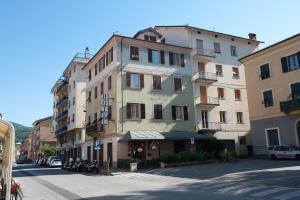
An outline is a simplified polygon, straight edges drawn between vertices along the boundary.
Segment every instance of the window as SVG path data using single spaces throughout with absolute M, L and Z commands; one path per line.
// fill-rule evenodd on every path
M 214 42 L 214 52 L 217 53 L 221 53 L 220 43 L 216 42 Z
M 73 88 L 75 88 L 75 80 L 73 80 Z
M 105 58 L 106 56 L 106 66 L 110 64 L 113 60 L 113 47 L 106 53 Z
M 172 119 L 175 120 L 188 120 L 188 107 L 186 106 L 172 106 Z
M 237 57 L 237 50 L 236 46 L 231 45 L 230 48 L 231 52 L 231 56 L 233 56 Z
M 267 107 L 274 106 L 273 96 L 272 94 L 272 90 L 267 90 L 269 91 L 264 91 L 263 94 L 263 99 L 264 97 L 263 101 L 264 107 Z
M 138 61 L 139 59 L 139 48 L 134 46 L 130 46 L 130 58 L 131 60 L 135 60 Z
M 153 75 L 153 89 L 156 90 L 161 90 L 161 76 L 155 75 Z
M 91 116 L 88 116 L 88 120 L 87 125 L 90 125 L 91 121 Z
M 174 91 L 177 92 L 182 92 L 182 81 L 180 77 L 174 77 Z
M 169 63 L 170 65 L 174 65 L 184 67 L 185 65 L 184 58 L 184 54 L 180 54 L 171 52 L 169 52 Z
M 98 64 L 99 62 L 98 67 L 99 65 L 99 72 L 103 70 L 105 67 L 105 56 L 104 56 L 99 60 Z
M 140 119 L 145 119 L 145 104 L 133 103 L 127 103 L 127 119 L 139 120 Z
M 300 68 L 300 52 L 297 53 L 286 57 L 281 58 L 282 67 L 282 71 L 285 73 L 291 71 L 296 70 Z
M 154 36 L 148 35 L 144 35 L 144 40 L 151 41 L 156 41 L 156 37 Z
M 96 99 L 98 96 L 98 90 L 97 86 L 95 86 L 94 91 L 94 98 Z
M 72 103 L 74 107 L 75 104 L 75 97 L 73 97 L 73 102 Z
M 291 95 L 292 99 L 299 99 L 300 97 L 300 82 L 292 84 L 291 85 L 291 93 L 292 91 Z
M 112 82 L 111 77 L 110 75 L 108 78 L 108 90 L 112 90 L 111 89 L 112 85 L 111 87 Z
M 88 93 L 88 97 L 87 102 L 91 102 L 91 96 L 92 94 L 90 90 Z
M 159 104 L 155 104 L 154 107 L 154 119 L 163 119 L 162 107 L 163 106 Z
M 75 120 L 75 114 L 72 114 L 72 122 L 76 121 Z
M 268 146 L 275 146 L 279 145 L 279 136 L 278 129 L 270 129 L 266 130 L 266 131 L 268 142 Z
M 148 62 L 150 63 L 159 64 L 163 64 L 165 63 L 164 58 L 164 51 L 160 51 L 151 49 L 148 49 Z
M 109 105 L 108 108 L 108 112 L 107 119 L 110 120 L 112 119 L 112 105 Z
M 100 87 L 100 94 L 102 95 L 104 92 L 104 82 L 101 82 Z
M 96 77 L 98 70 L 98 63 L 96 63 L 94 67 L 95 75 Z
M 98 112 L 94 113 L 94 119 L 93 123 L 97 123 L 97 113 Z
M 144 75 L 142 74 L 133 73 L 127 72 L 126 75 L 126 85 L 128 88 L 135 89 L 140 89 L 144 87 Z
M 243 113 L 241 112 L 237 112 L 237 122 L 238 124 L 242 124 L 243 122 Z
M 241 91 L 238 89 L 236 89 L 234 90 L 235 94 L 235 99 L 236 101 L 240 101 L 241 99 Z
M 223 100 L 224 98 L 225 100 L 224 95 L 224 88 L 218 88 L 218 98 Z
M 226 123 L 226 112 L 225 111 L 221 111 L 219 112 L 220 118 L 220 122 L 222 123 Z
M 232 67 L 233 75 L 234 80 L 235 79 L 239 79 L 239 69 L 236 67 Z
M 265 65 L 261 65 L 260 68 L 260 76 L 261 80 L 262 80 L 270 78 L 269 64 L 263 64 Z
M 246 136 L 241 136 L 240 135 L 239 140 L 240 145 L 246 145 L 247 144 L 246 141 Z
M 223 76 L 223 72 L 222 65 L 216 65 L 216 74 L 218 77 L 222 77 Z
M 92 73 L 90 68 L 89 70 L 88 74 L 89 72 L 88 78 L 90 82 L 91 80 L 91 75 Z
M 74 74 L 76 71 L 76 64 L 73 68 Z

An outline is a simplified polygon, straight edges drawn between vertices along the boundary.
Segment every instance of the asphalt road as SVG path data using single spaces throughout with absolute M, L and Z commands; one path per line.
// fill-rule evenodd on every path
M 114 173 L 113 176 L 105 176 L 89 174 L 82 174 L 70 172 L 59 169 L 37 168 L 31 165 L 20 165 L 15 169 L 13 174 L 23 189 L 24 196 L 24 200 L 77 200 L 81 199 L 98 200 L 135 200 L 174 199 L 179 200 L 199 199 L 210 200 L 261 199 L 288 200 L 293 200 L 300 199 L 300 161 L 241 160 L 235 163 L 214 163 L 183 167 L 160 169 L 149 169 L 141 171 L 137 173 L 121 172 Z

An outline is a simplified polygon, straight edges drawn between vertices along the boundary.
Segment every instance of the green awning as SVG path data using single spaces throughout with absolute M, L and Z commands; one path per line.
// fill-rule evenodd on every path
M 210 135 L 200 134 L 193 132 L 175 131 L 169 132 L 149 131 L 130 131 L 124 135 L 119 141 L 122 142 L 138 140 L 189 140 L 192 138 L 195 140 L 203 140 L 210 139 L 213 137 Z

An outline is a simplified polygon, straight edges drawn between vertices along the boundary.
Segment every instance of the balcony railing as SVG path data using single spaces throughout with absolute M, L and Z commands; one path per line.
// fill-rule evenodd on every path
M 295 92 L 297 93 L 292 93 L 291 95 L 292 99 L 290 100 L 280 102 L 281 113 L 282 112 L 284 112 L 288 114 L 291 112 L 296 111 L 300 111 L 300 92 Z
M 60 119 L 68 114 L 68 110 L 64 110 L 64 111 L 57 115 L 55 119 L 56 121 Z
M 58 88 L 56 92 L 57 93 L 59 93 L 64 87 L 64 86 L 68 84 L 68 80 L 66 79 L 62 81 L 62 83 Z
M 204 56 L 211 57 L 215 57 L 215 52 L 213 50 L 209 49 L 196 49 L 196 55 Z
M 199 122 L 198 126 L 199 130 L 205 130 L 220 131 L 221 129 L 221 123 L 219 122 L 214 122 L 203 121 Z
M 216 73 L 206 72 L 203 71 L 200 71 L 196 72 L 193 76 L 193 80 L 198 81 L 196 80 L 211 81 L 217 81 L 217 77 Z
M 57 101 L 56 106 L 56 107 L 64 102 L 64 101 L 68 100 L 68 95 L 64 95 L 61 99 Z
M 86 128 L 86 133 L 89 134 L 89 133 L 102 132 L 104 131 L 104 125 L 103 125 L 98 122 L 94 122 L 92 123 L 87 123 Z
M 67 126 L 64 126 L 60 128 L 55 131 L 55 134 L 59 134 L 63 132 L 67 131 Z
M 74 57 L 73 59 L 91 59 L 93 55 L 89 53 L 77 53 Z
M 219 98 L 217 97 L 201 96 L 197 98 L 196 97 L 195 104 L 198 105 L 219 105 Z

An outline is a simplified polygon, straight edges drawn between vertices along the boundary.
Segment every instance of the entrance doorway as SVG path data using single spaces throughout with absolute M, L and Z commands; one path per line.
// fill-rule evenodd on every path
M 208 111 L 204 110 L 202 110 L 201 113 L 202 127 L 203 128 L 208 128 Z
M 112 152 L 112 143 L 108 143 L 107 146 L 107 160 L 111 162 L 109 162 L 110 167 L 112 167 L 112 159 L 113 161 Z

